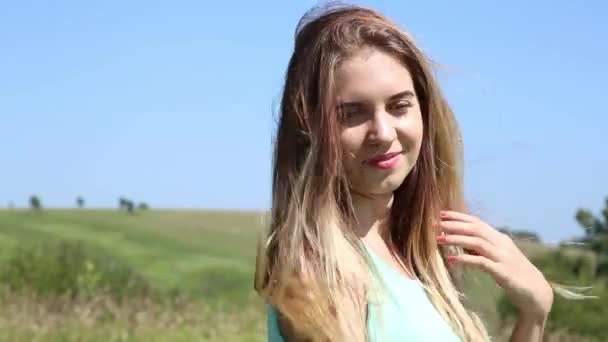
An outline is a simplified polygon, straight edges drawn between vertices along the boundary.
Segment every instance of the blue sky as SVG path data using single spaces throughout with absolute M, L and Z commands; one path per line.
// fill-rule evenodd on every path
M 216 208 L 261 209 L 269 207 L 271 141 L 285 68 L 292 49 L 293 30 L 300 16 L 316 1 L 146 2 L 142 1 L 64 2 L 23 1 L 0 4 L 0 206 L 12 201 L 18 206 L 26 205 L 30 194 L 39 194 L 47 207 L 72 207 L 77 195 L 83 195 L 90 207 L 115 207 L 119 196 L 142 200 L 157 208 Z M 472 211 L 496 225 L 538 231 L 543 239 L 550 242 L 578 235 L 581 231 L 573 218 L 578 206 L 598 211 L 608 193 L 606 139 L 608 116 L 605 103 L 608 74 L 606 3 L 587 1 L 584 5 L 571 1 L 501 2 L 473 1 L 447 6 L 451 2 L 417 1 L 359 1 L 380 10 L 409 30 L 427 53 L 442 66 L 437 70 L 446 96 L 453 105 L 464 133 L 467 195 Z

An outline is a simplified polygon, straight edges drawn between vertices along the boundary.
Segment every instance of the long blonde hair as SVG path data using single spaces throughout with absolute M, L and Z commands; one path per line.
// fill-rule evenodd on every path
M 331 7 L 314 8 L 303 16 L 296 30 L 294 51 L 288 66 L 282 99 L 273 160 L 273 192 L 270 229 L 256 260 L 255 290 L 280 313 L 282 333 L 318 341 L 366 341 L 365 293 L 370 290 L 373 268 L 366 257 L 360 240 L 352 229 L 354 218 L 348 183 L 343 169 L 334 86 L 334 75 L 341 62 L 363 47 L 375 48 L 398 58 L 410 71 L 421 107 L 424 129 L 421 151 L 415 166 L 395 193 L 391 213 L 391 241 L 395 252 L 418 277 L 435 307 L 464 341 L 489 340 L 486 329 L 477 316 L 464 307 L 454 274 L 444 262 L 445 250 L 436 243 L 433 221 L 442 209 L 465 210 L 462 181 L 462 155 L 460 134 L 452 111 L 440 91 L 427 58 L 409 35 L 380 13 L 364 7 L 339 5 Z

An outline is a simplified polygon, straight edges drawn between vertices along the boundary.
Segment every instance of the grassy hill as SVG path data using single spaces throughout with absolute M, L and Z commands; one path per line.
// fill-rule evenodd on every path
M 28 295 L 16 295 L 6 290 L 0 291 L 0 340 L 21 341 L 37 340 L 66 341 L 263 341 L 265 337 L 265 318 L 261 303 L 254 293 L 252 276 L 256 241 L 264 225 L 265 214 L 253 212 L 189 211 L 154 210 L 137 212 L 133 215 L 115 210 L 47 210 L 36 212 L 25 210 L 0 210 L 0 261 L 7 263 L 16 247 L 55 241 L 76 241 L 86 249 L 109 255 L 135 270 L 152 287 L 167 297 L 183 298 L 178 304 L 167 305 L 141 297 L 119 303 L 101 295 L 87 300 L 65 298 L 56 300 Z M 468 280 L 468 293 L 474 307 L 494 332 L 508 329 L 499 318 L 496 307 L 501 291 L 487 275 L 476 273 L 474 278 Z M 548 248 L 538 243 L 521 242 L 521 248 L 529 255 L 540 255 L 547 252 Z
M 167 292 L 177 290 L 199 300 L 200 304 L 186 314 L 196 317 L 201 312 L 200 325 L 192 328 L 196 330 L 187 340 L 202 340 L 194 334 L 200 332 L 203 337 L 206 330 L 219 330 L 217 326 L 230 321 L 231 329 L 235 336 L 216 336 L 217 340 L 243 340 L 241 322 L 253 337 L 247 339 L 254 341 L 263 340 L 263 318 L 252 290 L 252 270 L 255 253 L 255 245 L 264 217 L 262 213 L 199 211 L 142 211 L 133 215 L 113 210 L 46 210 L 41 212 L 0 210 L 0 258 L 8 258 L 13 246 L 63 239 L 81 241 L 87 247 L 101 249 L 133 266 L 154 287 Z M 202 315 L 208 308 L 220 305 L 224 308 L 219 314 L 207 312 L 209 320 L 203 320 Z M 0 336 L 6 336 L 1 330 L 8 318 L 0 317 Z M 15 314 L 9 310 L 1 310 L 1 316 Z M 52 339 L 53 331 L 47 331 L 41 335 Z M 23 321 L 22 330 L 27 330 L 27 323 Z M 250 316 L 243 319 L 243 312 Z M 11 329 L 20 330 L 18 326 Z
M 205 211 L 147 211 L 129 215 L 123 212 L 113 211 L 48 210 L 39 213 L 27 211 L 0 211 L 0 244 L 2 251 L 6 251 L 8 247 L 24 241 L 56 239 L 75 239 L 107 250 L 131 263 L 155 284 L 164 288 L 176 286 L 196 290 L 207 271 L 219 268 L 225 268 L 236 274 L 247 275 L 251 268 L 251 261 L 254 256 L 254 242 L 261 226 L 262 214 L 252 213 L 229 213 Z

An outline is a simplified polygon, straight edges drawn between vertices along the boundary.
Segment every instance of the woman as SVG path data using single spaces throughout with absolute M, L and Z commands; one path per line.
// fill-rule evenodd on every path
M 515 341 L 540 341 L 553 298 L 552 288 L 542 275 L 515 246 L 511 239 L 477 218 L 466 214 L 461 178 L 461 144 L 455 118 L 433 77 L 429 62 L 410 37 L 391 21 L 373 10 L 352 6 L 340 6 L 306 14 L 298 25 L 294 51 L 287 70 L 274 156 L 272 221 L 267 242 L 258 255 L 255 289 L 268 301 L 269 341 L 484 341 L 490 339 L 478 316 L 464 308 L 457 286 L 457 268 L 464 266 L 474 266 L 490 273 L 520 313 L 511 338 Z

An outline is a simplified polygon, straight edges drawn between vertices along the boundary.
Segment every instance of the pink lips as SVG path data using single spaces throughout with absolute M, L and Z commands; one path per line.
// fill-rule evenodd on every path
M 399 160 L 400 160 L 401 156 L 401 152 L 394 152 L 392 153 L 388 153 L 378 156 L 372 158 L 366 161 L 366 164 L 381 169 L 389 169 L 396 165 Z

